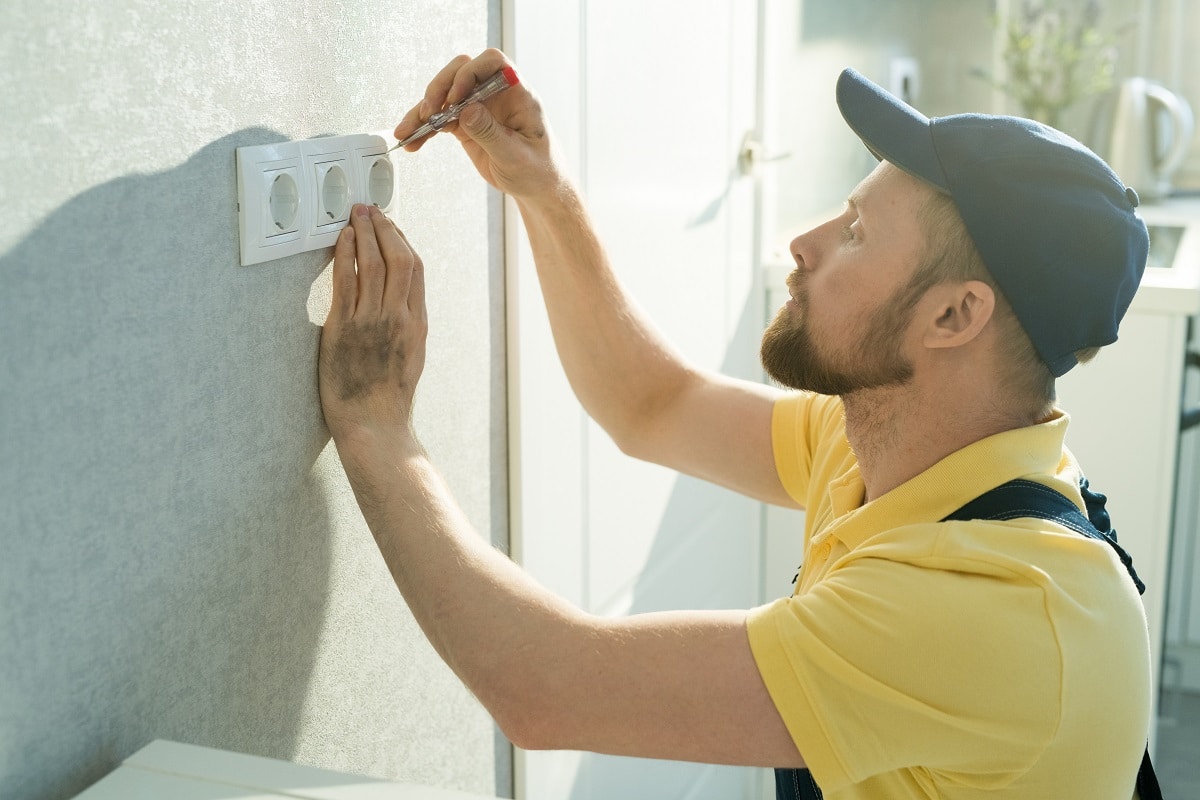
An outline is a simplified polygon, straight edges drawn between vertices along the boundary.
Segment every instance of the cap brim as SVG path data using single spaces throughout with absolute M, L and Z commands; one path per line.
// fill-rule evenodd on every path
M 940 165 L 932 138 L 929 118 L 867 79 L 853 69 L 845 69 L 839 76 L 836 88 L 836 99 L 844 119 L 877 158 L 887 161 L 944 192 L 949 192 L 949 186 Z

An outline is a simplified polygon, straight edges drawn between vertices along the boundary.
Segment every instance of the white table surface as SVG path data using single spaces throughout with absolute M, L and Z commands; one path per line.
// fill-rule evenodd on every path
M 77 800 L 270 800 L 292 799 L 309 800 L 497 800 L 490 797 L 443 789 L 385 781 L 294 764 L 289 762 L 157 739 L 126 759 L 119 768 L 77 796 Z

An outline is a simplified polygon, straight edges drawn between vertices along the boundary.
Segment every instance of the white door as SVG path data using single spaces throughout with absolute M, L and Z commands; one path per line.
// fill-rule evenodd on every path
M 622 281 L 672 342 L 700 365 L 757 381 L 761 375 L 757 354 L 766 308 L 759 271 L 755 180 L 739 171 L 738 158 L 744 135 L 757 127 L 758 4 L 739 0 L 513 0 L 505 6 L 505 44 L 527 82 L 537 90 Z M 513 536 L 515 556 L 539 580 L 592 613 L 615 616 L 669 608 L 748 608 L 761 602 L 763 507 L 734 493 L 625 457 L 576 404 L 557 361 L 523 230 L 511 204 L 507 215 Z M 517 753 L 517 797 L 532 800 L 636 798 L 740 798 L 757 796 L 762 771 L 570 753 Z

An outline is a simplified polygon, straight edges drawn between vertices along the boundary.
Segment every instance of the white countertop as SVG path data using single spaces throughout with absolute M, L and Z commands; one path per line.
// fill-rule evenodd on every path
M 1138 292 L 1135 296 L 1131 310 L 1189 315 L 1200 313 L 1200 197 L 1186 197 L 1145 204 L 1139 208 L 1139 213 L 1151 229 L 1151 236 L 1155 226 L 1177 226 L 1186 228 L 1170 268 L 1147 267 Z
M 132 755 L 116 770 L 77 796 L 77 800 L 264 800 L 497 800 L 495 798 L 442 789 L 390 782 L 294 764 L 289 762 L 162 740 L 156 740 Z

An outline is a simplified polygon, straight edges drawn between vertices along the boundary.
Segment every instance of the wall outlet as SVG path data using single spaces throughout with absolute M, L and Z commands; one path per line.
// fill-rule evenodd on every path
M 387 150 L 394 142 L 387 134 L 355 134 L 236 148 L 240 264 L 246 266 L 333 245 L 340 230 L 347 224 L 351 207 L 357 203 L 373 204 L 386 211 L 391 210 L 396 196 L 395 170 Z

